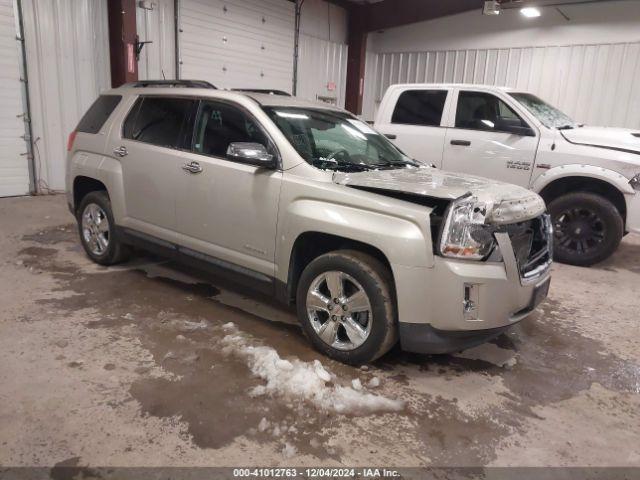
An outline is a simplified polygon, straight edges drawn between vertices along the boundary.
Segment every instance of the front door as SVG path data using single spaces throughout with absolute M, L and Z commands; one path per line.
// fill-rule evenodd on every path
M 176 199 L 177 221 L 178 229 L 182 235 L 181 244 L 191 249 L 270 278 L 274 276 L 274 263 L 278 204 L 282 175 L 281 171 L 252 166 L 228 159 L 226 154 L 229 144 L 236 142 L 260 143 L 275 153 L 271 142 L 250 114 L 235 104 L 210 100 L 202 100 L 197 115 L 191 153 L 182 157 L 187 168 L 183 171 Z
M 529 134 L 521 133 L 511 133 L 501 128 L 501 125 L 517 125 L 523 132 L 530 127 L 517 113 L 502 100 L 490 93 L 478 91 L 459 91 L 454 127 L 447 129 L 444 148 L 443 166 L 446 170 L 476 175 L 519 185 L 528 188 L 535 159 L 539 139 L 538 134 L 531 130 Z

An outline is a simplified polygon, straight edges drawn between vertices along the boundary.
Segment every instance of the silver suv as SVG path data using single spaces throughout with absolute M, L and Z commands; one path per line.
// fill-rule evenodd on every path
M 359 364 L 379 358 L 399 340 L 404 350 L 426 353 L 454 352 L 489 340 L 528 315 L 547 296 L 551 261 L 550 225 L 542 198 L 524 188 L 481 178 L 448 173 L 415 163 L 381 135 L 343 109 L 284 96 L 218 90 L 204 82 L 178 81 L 170 82 L 140 82 L 109 91 L 97 99 L 70 136 L 68 146 L 67 187 L 69 208 L 78 221 L 81 241 L 91 260 L 109 266 L 125 259 L 131 246 L 139 246 L 270 294 L 297 308 L 298 319 L 313 345 L 324 354 L 347 363 Z

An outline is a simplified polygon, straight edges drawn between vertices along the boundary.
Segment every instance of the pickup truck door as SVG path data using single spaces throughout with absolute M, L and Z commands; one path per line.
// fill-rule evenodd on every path
M 278 208 L 282 172 L 241 163 L 227 158 L 226 154 L 229 144 L 235 142 L 247 142 L 260 143 L 272 149 L 271 142 L 254 118 L 239 105 L 215 100 L 202 100 L 197 113 L 191 151 L 182 156 L 183 164 L 177 179 L 176 210 L 178 230 L 181 235 L 180 244 L 188 248 L 182 253 L 191 254 L 198 260 L 197 252 L 212 257 L 219 266 L 231 268 L 263 282 L 271 281 L 274 276 L 275 245 Z
M 410 88 L 391 92 L 386 98 L 384 109 L 378 117 L 379 121 L 375 125 L 376 129 L 392 141 L 408 156 L 425 164 L 433 164 L 440 168 L 442 162 L 442 158 L 446 129 L 442 125 L 443 116 L 450 90 L 442 88 L 430 89 L 408 87 Z
M 540 135 L 511 107 L 506 102 L 489 92 L 469 90 L 464 89 L 457 92 L 455 113 L 450 120 L 451 126 L 447 128 L 444 147 L 443 168 L 447 170 L 482 176 L 526 187 L 529 187 Z

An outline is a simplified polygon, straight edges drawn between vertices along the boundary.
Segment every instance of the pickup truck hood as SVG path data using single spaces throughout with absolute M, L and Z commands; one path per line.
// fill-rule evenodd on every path
M 526 220 L 538 216 L 546 210 L 544 202 L 540 196 L 522 187 L 485 178 L 448 172 L 429 167 L 419 167 L 390 170 L 381 170 L 352 173 L 336 172 L 332 178 L 335 183 L 347 186 L 366 188 L 383 195 L 385 191 L 402 192 L 427 197 L 454 200 L 468 194 L 472 195 L 489 207 L 487 218 L 492 223 L 503 224 Z
M 617 128 L 584 126 L 582 127 L 561 131 L 562 135 L 571 143 L 626 151 L 634 153 L 640 154 L 640 130 L 636 130 Z

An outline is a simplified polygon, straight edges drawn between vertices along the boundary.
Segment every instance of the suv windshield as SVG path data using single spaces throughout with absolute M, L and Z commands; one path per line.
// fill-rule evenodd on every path
M 361 171 L 384 168 L 388 169 L 401 168 L 409 165 L 418 166 L 418 164 L 404 155 L 386 138 L 372 129 L 365 123 L 347 114 L 327 110 L 292 107 L 264 107 L 266 112 L 301 156 L 310 164 L 322 169 Z
M 509 93 L 511 96 L 526 108 L 544 125 L 549 128 L 567 129 L 574 128 L 578 125 L 567 115 L 534 95 L 527 93 Z

